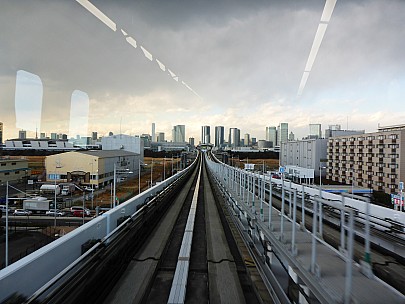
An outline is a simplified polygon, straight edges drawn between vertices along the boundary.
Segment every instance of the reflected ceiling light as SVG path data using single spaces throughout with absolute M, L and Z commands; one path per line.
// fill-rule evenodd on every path
M 327 28 L 328 23 L 330 20 L 337 0 L 326 0 L 325 4 L 321 18 L 311 49 L 310 53 L 308 57 L 304 72 L 300 83 L 297 95 L 298 97 L 301 96 L 308 80 L 310 71 L 311 71 L 318 52 L 320 48 L 323 39 Z
M 15 101 L 16 127 L 20 129 L 31 131 L 36 131 L 38 126 L 41 122 L 42 113 L 43 91 L 43 84 L 41 78 L 35 74 L 22 70 L 18 70 L 16 76 Z
M 157 59 L 155 59 L 159 66 L 162 71 L 165 71 L 166 69 L 165 65 L 162 63 Z
M 172 78 L 177 76 L 169 69 L 168 70 L 168 71 Z
M 146 58 L 148 58 L 151 62 L 153 59 L 153 58 L 152 54 L 148 51 L 142 46 L 140 46 L 140 47 L 144 54 Z
M 327 28 L 327 24 L 320 23 L 318 27 L 313 43 L 307 62 L 305 69 L 305 71 L 310 72 L 318 52 L 325 33 Z
M 338 0 L 328 0 L 330 1 L 326 1 L 325 5 L 321 18 L 321 22 L 329 22 L 334 9 L 335 5 L 337 1 Z
M 115 32 L 116 30 L 116 24 L 102 12 L 89 1 L 87 0 L 75 0 L 80 4 L 96 17 L 106 25 L 112 30 Z
M 105 24 L 116 33 L 116 24 L 95 6 L 87 0 L 75 0 L 80 4 L 101 21 Z M 135 48 L 137 48 L 137 42 L 134 38 L 130 37 L 124 29 L 120 29 L 121 33 L 125 38 L 128 43 Z M 148 60 L 153 61 L 153 57 L 151 53 L 142 46 L 140 47 L 144 55 Z M 166 71 L 166 66 L 160 61 L 156 59 L 157 64 L 158 63 L 159 67 L 162 71 Z M 201 99 L 203 98 L 197 94 L 192 88 L 187 85 L 182 81 L 182 84 L 188 88 L 191 92 Z M 167 69 L 172 78 L 177 82 L 179 82 L 179 77 L 177 76 L 171 71 Z
M 137 48 L 137 45 L 136 40 L 131 37 L 128 37 L 127 36 L 126 41 L 130 44 L 135 48 Z

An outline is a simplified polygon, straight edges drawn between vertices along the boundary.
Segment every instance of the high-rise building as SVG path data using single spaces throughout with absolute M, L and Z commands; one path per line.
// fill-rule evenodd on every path
M 272 145 L 273 147 L 277 145 L 277 128 L 274 126 L 270 126 L 272 127 L 266 127 L 266 141 L 268 141 L 272 142 Z
M 19 133 L 19 137 L 17 138 L 22 139 L 26 139 L 27 138 L 26 133 L 26 131 L 24 130 L 20 130 Z
M 282 141 L 283 142 L 287 142 L 288 140 L 288 123 L 280 123 L 277 129 L 277 146 L 281 146 Z
M 216 126 L 215 129 L 215 147 L 222 147 L 224 144 L 224 127 L 222 126 Z
M 237 128 L 230 128 L 229 131 L 229 136 L 228 145 L 233 148 L 239 147 L 240 145 L 240 130 Z
M 253 137 L 252 136 L 251 141 L 252 146 L 255 146 L 257 143 L 257 138 Z
M 322 138 L 321 125 L 322 124 L 309 124 L 309 139 L 313 139 Z
M 294 141 L 295 140 L 295 136 L 293 132 L 291 131 L 288 138 L 289 141 Z
M 177 125 L 173 127 L 172 132 L 172 142 L 184 143 L 185 141 L 185 125 Z
M 201 141 L 202 144 L 209 144 L 210 142 L 210 126 L 202 126 Z
M 195 139 L 192 137 L 190 137 L 189 140 L 189 145 L 191 146 L 195 146 Z
M 245 135 L 244 133 L 244 146 L 249 146 L 251 142 L 250 138 L 250 134 L 246 133 Z
M 151 140 L 152 142 L 157 141 L 155 131 L 155 123 L 152 123 L 152 133 L 151 137 L 152 136 Z
M 163 132 L 158 132 L 157 135 L 158 133 L 156 140 L 158 142 L 165 142 L 165 133 Z
M 3 124 L 4 123 L 0 122 L 0 144 L 2 144 L 3 140 Z
M 98 133 L 96 132 L 92 132 L 92 140 L 96 141 L 98 138 Z
M 46 133 L 42 132 L 41 134 L 40 132 L 40 139 L 46 139 Z

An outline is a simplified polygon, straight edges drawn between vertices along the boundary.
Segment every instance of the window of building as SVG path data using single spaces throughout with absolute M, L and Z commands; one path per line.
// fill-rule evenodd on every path
M 9 172 L 5 172 L 4 175 L 9 175 L 10 173 Z

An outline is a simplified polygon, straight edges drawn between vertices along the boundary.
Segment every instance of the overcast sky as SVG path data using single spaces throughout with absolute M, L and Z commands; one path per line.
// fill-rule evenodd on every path
M 195 137 L 199 142 L 202 125 L 225 126 L 226 135 L 229 127 L 236 127 L 258 139 L 265 139 L 265 126 L 276 126 L 281 122 L 288 122 L 290 130 L 300 138 L 309 132 L 308 123 L 321 123 L 323 131 L 330 124 L 341 124 L 343 128 L 375 131 L 379 125 L 405 124 L 404 97 L 405 93 L 405 1 L 391 0 L 337 1 L 318 52 L 301 95 L 297 94 L 325 4 L 323 0 L 267 1 L 196 1 L 164 0 L 124 1 L 91 0 L 92 4 L 114 22 L 116 27 L 115 32 L 75 0 L 63 1 L 32 0 L 28 1 L 2 1 L 0 5 L 0 119 L 4 124 L 6 138 L 17 137 L 18 128 L 34 129 L 34 125 L 42 132 L 55 132 L 68 133 L 70 121 L 72 93 L 77 90 L 89 99 L 88 132 L 97 131 L 102 135 L 109 132 L 132 134 L 151 133 L 151 123 L 156 122 L 156 131 L 166 132 L 166 138 L 170 141 L 172 125 L 186 124 L 186 137 Z M 29 98 L 42 109 L 32 119 L 16 112 L 22 111 Z M 35 85 L 25 86 L 16 79 L 20 70 L 36 75 Z M 75 126 L 86 126 L 78 121 Z M 131 36 L 132 45 L 126 41 Z M 156 60 L 164 66 L 164 72 Z M 16 100 L 25 96 L 23 102 Z

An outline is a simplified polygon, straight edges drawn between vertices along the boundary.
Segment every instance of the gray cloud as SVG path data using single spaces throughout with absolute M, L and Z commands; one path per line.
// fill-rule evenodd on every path
M 12 130 L 15 77 L 16 70 L 23 69 L 40 76 L 44 85 L 44 92 L 42 129 L 49 132 L 56 128 L 68 131 L 71 93 L 77 89 L 88 93 L 90 100 L 90 127 L 102 133 L 117 127 L 121 116 L 126 117 L 127 130 L 134 133 L 148 132 L 152 121 L 159 123 L 170 138 L 171 124 L 186 124 L 187 135 L 198 137 L 201 125 L 208 124 L 239 128 L 263 139 L 265 126 L 287 121 L 292 128 L 305 135 L 307 122 L 320 122 L 324 124 L 344 123 L 347 116 L 359 118 L 357 110 L 366 104 L 365 119 L 354 126 L 361 128 L 376 128 L 376 123 L 389 124 L 390 120 L 380 113 L 379 99 L 387 99 L 390 106 L 399 105 L 405 81 L 405 50 L 404 2 L 391 0 L 338 1 L 303 95 L 297 101 L 296 94 L 322 12 L 324 1 L 202 1 L 91 1 L 95 5 L 117 24 L 117 32 L 112 31 L 75 1 L 21 1 L 4 1 L 0 15 L 2 34 L 0 45 L 0 119 L 9 123 L 8 130 Z M 137 49 L 128 43 L 121 29 L 136 41 Z M 140 46 L 152 54 L 154 61 L 147 60 Z M 184 85 L 182 80 L 204 99 L 199 98 Z M 404 119 L 404 111 L 396 113 L 398 119 Z M 180 78 L 174 81 L 167 69 Z M 390 108 L 384 108 L 381 113 L 390 113 Z M 155 59 L 165 66 L 164 72 Z

